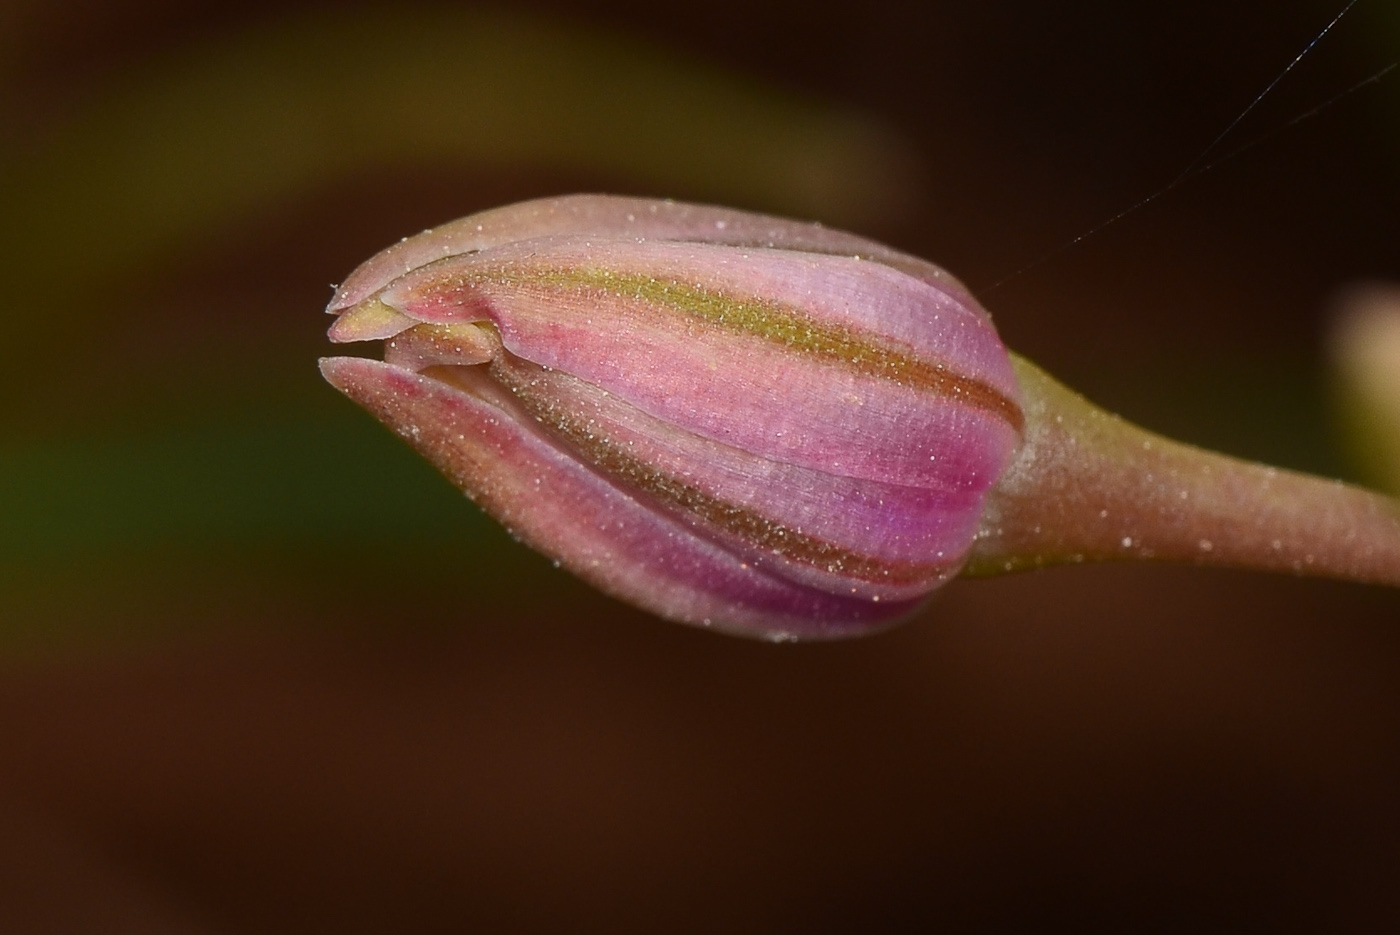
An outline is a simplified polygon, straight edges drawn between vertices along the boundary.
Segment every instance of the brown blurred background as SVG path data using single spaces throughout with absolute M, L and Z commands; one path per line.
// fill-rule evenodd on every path
M 0 10 L 0 253 L 10 351 L 0 380 L 0 928 L 9 932 L 864 931 L 1380 931 L 1400 921 L 1400 595 L 1383 589 L 1167 567 L 1080 568 L 949 586 L 915 622 L 864 642 L 775 648 L 663 624 L 596 595 L 512 542 L 395 439 L 318 380 L 329 285 L 378 248 L 432 223 L 524 197 L 594 189 L 728 203 L 847 225 L 943 263 L 982 294 L 1009 344 L 1107 406 L 1166 434 L 1291 467 L 1356 478 L 1334 433 L 1324 346 L 1330 307 L 1350 283 L 1400 279 L 1400 79 L 1393 75 L 1291 129 L 1273 131 L 1400 57 L 1400 18 L 1393 4 L 1364 0 L 1217 152 L 1267 141 L 993 290 L 988 288 L 1173 179 L 1341 7 L 1333 2 L 987 2 L 663 5 L 625 0 L 510 5 L 10 0 Z

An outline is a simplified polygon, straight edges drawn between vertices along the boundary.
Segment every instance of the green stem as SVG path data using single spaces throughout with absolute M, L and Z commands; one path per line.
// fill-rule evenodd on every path
M 965 574 L 988 575 L 1060 563 L 1128 559 L 1150 559 L 1294 573 L 1400 586 L 1400 501 L 1339 482 L 1247 462 L 1179 443 L 1146 431 L 1096 407 L 1020 357 L 1014 360 L 1025 399 L 1025 441 L 1015 461 L 990 495 Z

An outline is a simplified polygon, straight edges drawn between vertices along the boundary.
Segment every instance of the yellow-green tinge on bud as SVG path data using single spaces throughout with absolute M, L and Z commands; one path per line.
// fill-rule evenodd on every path
M 339 288 L 331 304 L 333 341 L 385 341 L 384 361 L 339 357 L 322 360 L 325 378 L 407 440 L 512 533 L 604 591 L 671 619 L 777 640 L 858 635 L 906 617 L 936 588 L 958 573 L 991 574 L 1056 563 L 1125 558 L 1191 561 L 1400 584 L 1400 513 L 1394 501 L 1356 488 L 1220 456 L 1151 435 L 1092 406 L 1004 348 L 986 312 L 956 279 L 932 264 L 857 236 L 810 224 L 719 208 L 610 196 L 578 196 L 524 203 L 480 213 L 406 239 L 368 260 Z

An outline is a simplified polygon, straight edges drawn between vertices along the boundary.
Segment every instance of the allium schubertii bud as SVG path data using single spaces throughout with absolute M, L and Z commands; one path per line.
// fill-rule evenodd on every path
M 860 237 L 808 224 L 713 207 L 605 196 L 575 196 L 486 211 L 404 240 L 364 263 L 340 288 L 331 304 L 333 341 L 385 340 L 384 361 L 341 357 L 321 361 L 326 378 L 407 440 L 513 534 L 604 591 L 668 618 L 773 639 L 837 637 L 868 632 L 908 615 L 933 590 L 961 571 L 979 540 L 981 570 L 1076 560 L 1076 533 L 1045 541 L 1021 536 L 1014 554 L 996 551 L 1027 498 L 1026 461 L 1055 464 L 1055 452 L 1031 442 L 1049 435 L 1028 430 L 1023 385 L 1038 387 L 1043 376 L 1008 354 L 985 311 L 955 279 L 937 266 Z M 988 494 L 1015 460 L 1015 495 L 989 509 Z

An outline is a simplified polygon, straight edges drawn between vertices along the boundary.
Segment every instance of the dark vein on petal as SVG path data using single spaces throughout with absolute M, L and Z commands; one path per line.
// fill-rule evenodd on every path
M 920 563 L 883 559 L 859 553 L 776 522 L 744 506 L 728 502 L 649 465 L 635 457 L 538 392 L 532 392 L 528 380 L 505 365 L 491 365 L 492 377 L 511 391 L 524 409 L 595 468 L 623 487 L 641 491 L 682 514 L 699 519 L 757 549 L 855 580 L 894 585 L 909 585 L 931 581 L 954 568 L 960 555 L 940 563 Z
M 845 367 L 861 375 L 892 381 L 966 404 L 998 416 L 1021 433 L 1025 419 L 1017 402 L 986 382 L 954 372 L 943 363 L 917 358 L 881 340 L 877 335 L 812 320 L 797 307 L 759 297 L 733 295 L 675 280 L 589 267 L 544 269 L 511 265 L 507 268 L 482 269 L 447 277 L 424 292 L 438 294 L 481 285 L 503 284 L 515 288 L 539 287 L 588 293 L 663 307 L 737 334 L 755 336 Z

